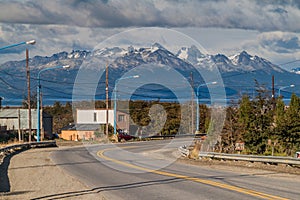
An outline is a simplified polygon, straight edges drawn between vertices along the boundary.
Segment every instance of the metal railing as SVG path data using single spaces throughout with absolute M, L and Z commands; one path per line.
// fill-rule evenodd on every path
M 2 163 L 1 158 L 3 159 L 5 155 L 7 155 L 17 151 L 24 150 L 32 148 L 50 147 L 56 147 L 56 141 L 47 141 L 43 142 L 36 142 L 26 143 L 11 145 L 1 148 L 0 149 L 0 164 Z
M 199 158 L 205 158 L 223 160 L 245 161 L 250 162 L 259 162 L 273 164 L 278 164 L 295 165 L 300 166 L 300 159 L 298 158 L 287 157 L 277 156 L 260 156 L 252 155 L 232 154 L 218 153 L 210 152 L 200 152 L 199 154 Z M 179 147 L 178 149 L 182 156 L 188 156 L 189 152 L 187 148 L 183 146 L 184 147 Z
M 187 137 L 198 138 L 208 135 L 204 133 L 200 133 L 198 134 L 173 134 L 161 135 L 145 136 L 144 137 L 142 136 L 141 138 L 158 139 L 174 138 L 183 138 Z
M 241 161 L 256 162 L 260 162 L 274 164 L 281 164 L 296 165 L 300 165 L 300 159 L 296 158 L 289 157 L 275 156 L 263 156 L 249 155 L 233 154 L 217 153 L 211 152 L 205 153 L 201 152 L 200 154 L 199 152 L 199 157 L 204 157 L 213 159 L 230 160 Z

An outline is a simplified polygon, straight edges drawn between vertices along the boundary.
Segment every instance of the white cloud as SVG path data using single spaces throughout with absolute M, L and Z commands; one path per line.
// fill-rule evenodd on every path
M 300 47 L 299 34 L 282 32 L 276 31 L 278 32 L 271 32 L 260 34 L 258 40 L 259 38 L 260 45 L 264 47 L 270 51 L 273 51 L 279 53 L 292 53 L 300 50 Z
M 31 57 L 36 55 L 47 56 L 51 56 L 52 54 L 64 51 L 70 52 L 74 49 L 82 49 L 91 50 L 99 43 L 106 39 L 112 35 L 118 33 L 124 29 L 113 29 L 93 28 L 95 29 L 81 27 L 61 25 L 42 25 L 4 24 L 0 24 L 0 33 L 2 33 L 2 37 L 0 37 L 0 47 L 4 46 L 34 39 L 36 40 L 36 44 L 33 46 L 21 46 L 13 48 L 9 48 L 9 51 L 1 51 L 0 63 L 11 60 L 17 60 L 24 59 L 24 55 L 25 48 L 30 48 L 30 53 Z
M 276 64 L 282 64 L 291 61 L 300 59 L 300 33 L 283 32 L 279 31 L 275 31 L 273 32 L 266 32 L 258 34 L 256 37 L 243 43 L 241 48 L 247 50 L 251 53 L 265 58 L 271 61 Z M 284 67 L 286 66 L 281 66 Z
M 37 39 L 37 44 L 31 48 L 31 55 L 50 55 L 62 51 L 70 51 L 74 49 L 92 49 L 99 43 L 116 33 L 136 27 L 150 26 L 175 28 L 192 37 L 211 53 L 222 53 L 228 55 L 245 50 L 252 54 L 264 57 L 279 64 L 281 60 L 300 59 L 299 52 L 300 12 L 300 3 L 296 0 L 285 1 L 269 0 L 264 1 L 256 0 L 201 0 L 197 1 L 191 0 L 170 0 L 162 1 L 158 0 L 138 1 L 123 0 L 101 1 L 90 0 L 86 1 L 76 0 L 17 0 L 13 1 L 7 0 L 2 0 L 0 6 L 0 46 L 33 39 Z M 17 48 L 1 55 L 0 61 L 23 59 L 24 48 Z

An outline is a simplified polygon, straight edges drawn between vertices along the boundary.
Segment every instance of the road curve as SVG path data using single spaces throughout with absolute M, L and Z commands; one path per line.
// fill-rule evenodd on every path
M 183 141 L 177 141 L 170 145 L 168 141 L 152 141 L 135 143 L 90 145 L 57 151 L 52 154 L 52 158 L 57 165 L 62 167 L 67 172 L 87 185 L 91 189 L 74 192 L 74 196 L 78 196 L 90 193 L 99 194 L 107 199 L 141 199 L 145 200 L 152 199 L 239 199 L 300 199 L 300 189 L 299 191 L 300 179 L 282 177 L 273 172 L 265 172 L 257 174 L 241 172 L 224 171 L 210 168 L 206 166 L 194 166 L 178 163 L 172 153 Z M 62 194 L 57 194 L 52 198 L 58 198 Z

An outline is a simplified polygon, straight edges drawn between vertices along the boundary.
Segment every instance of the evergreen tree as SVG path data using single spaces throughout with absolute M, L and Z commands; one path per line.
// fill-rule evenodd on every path
M 220 147 L 219 147 L 222 152 L 230 153 L 234 153 L 235 151 L 235 145 L 237 142 L 241 142 L 242 138 L 241 131 L 242 127 L 240 121 L 239 123 L 238 108 L 234 107 L 228 107 L 226 111 L 226 119 L 222 133 L 221 138 L 221 142 Z
M 255 140 L 251 140 L 253 141 L 252 148 L 253 146 L 252 151 L 254 151 L 254 153 L 261 154 L 265 153 L 267 149 L 268 140 L 272 138 L 274 136 L 272 135 L 273 129 L 273 106 L 271 98 L 269 93 L 265 87 L 263 86 L 257 85 L 257 92 L 258 94 L 256 98 L 253 102 L 254 110 L 254 120 L 252 125 L 251 134 Z
M 246 149 L 251 153 L 257 154 L 261 154 L 266 153 L 268 140 L 271 138 L 273 129 L 273 108 L 272 104 L 271 99 L 268 92 L 265 87 L 260 85 L 257 83 L 257 97 L 251 102 L 249 98 L 244 96 L 240 104 L 239 120 L 242 124 L 242 133 L 245 144 Z
M 241 100 L 239 104 L 239 117 L 238 121 L 243 125 L 243 129 L 241 133 L 244 134 L 250 126 L 250 124 L 252 120 L 251 118 L 253 117 L 253 109 L 252 104 L 249 98 L 249 96 L 244 95 Z
M 300 119 L 299 121 L 300 113 L 300 99 L 294 94 L 292 94 L 290 103 L 288 108 L 286 112 L 286 127 L 287 127 L 283 140 L 286 144 L 286 152 L 288 155 L 292 155 L 294 150 L 295 151 L 298 147 L 299 149 L 300 135 Z
M 283 153 L 286 145 L 287 144 L 283 141 L 287 140 L 285 138 L 287 134 L 286 114 L 285 111 L 285 105 L 281 97 L 279 97 L 276 102 L 276 106 L 274 120 L 274 124 L 275 128 L 274 131 L 275 137 L 273 143 L 273 145 L 276 140 L 277 145 L 276 143 L 275 150 L 279 153 Z

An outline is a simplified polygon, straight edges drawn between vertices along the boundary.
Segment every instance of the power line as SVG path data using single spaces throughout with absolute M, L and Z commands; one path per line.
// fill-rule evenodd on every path
M 287 63 L 277 64 L 280 66 L 281 65 L 285 65 L 293 63 L 300 61 L 300 60 L 292 60 L 294 61 L 285 62 Z

